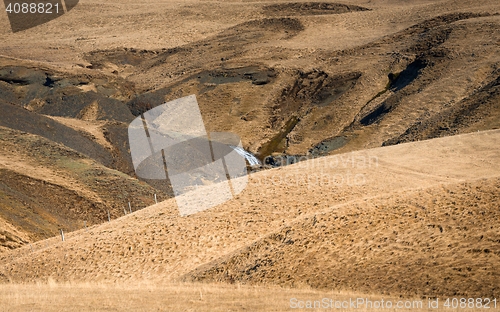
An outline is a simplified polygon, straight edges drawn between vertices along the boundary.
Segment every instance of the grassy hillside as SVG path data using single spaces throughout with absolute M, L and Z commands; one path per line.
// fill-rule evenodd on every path
M 146 280 L 162 283 L 183 280 L 199 280 L 247 283 L 269 283 L 292 287 L 307 287 L 351 290 L 360 288 L 364 292 L 380 292 L 406 296 L 440 294 L 449 295 L 460 291 L 460 295 L 497 294 L 498 239 L 500 235 L 491 220 L 498 219 L 499 154 L 494 151 L 500 137 L 498 130 L 380 148 L 307 161 L 294 165 L 252 174 L 248 187 L 236 198 L 215 208 L 186 217 L 180 217 L 172 199 L 108 223 L 72 233 L 64 243 L 57 238 L 33 244 L 34 250 L 24 247 L 3 256 L 6 265 L 1 273 L 10 281 L 42 281 L 50 278 L 58 281 L 85 280 L 115 282 Z M 341 182 L 340 178 L 349 176 L 364 177 L 357 183 Z M 364 167 L 358 161 L 369 157 L 378 161 Z M 467 288 L 461 286 L 467 280 Z
M 83 228 L 85 222 L 88 226 L 108 221 L 108 210 L 112 219 L 124 215 L 124 208 L 128 210 L 128 201 L 132 202 L 133 210 L 141 209 L 155 202 L 153 196 L 156 192 L 159 199 L 166 198 L 163 194 L 148 185 L 118 171 L 110 169 L 78 152 L 63 145 L 48 140 L 42 137 L 1 127 L 0 136 L 2 141 L 0 161 L 0 218 L 5 221 L 6 232 L 13 236 L 19 231 L 25 239 L 21 242 L 35 241 L 58 235 L 60 229 L 71 231 Z M 2 247 L 12 248 L 19 245 L 1 242 Z

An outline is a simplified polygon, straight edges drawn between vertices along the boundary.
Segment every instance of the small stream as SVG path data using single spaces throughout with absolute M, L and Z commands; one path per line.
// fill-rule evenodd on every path
M 251 166 L 260 166 L 261 164 L 261 162 L 251 153 L 247 151 L 241 147 L 237 146 L 229 146 L 240 155 L 246 159 L 250 165 Z

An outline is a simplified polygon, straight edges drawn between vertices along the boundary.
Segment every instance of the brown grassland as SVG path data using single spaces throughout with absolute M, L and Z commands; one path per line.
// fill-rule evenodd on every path
M 51 22 L 13 34 L 6 14 L 0 13 L 0 257 L 0 311 L 287 311 L 292 310 L 291 298 L 306 300 L 364 298 L 411 302 L 421 300 L 424 306 L 405 310 L 434 312 L 426 303 L 440 297 L 439 310 L 448 310 L 443 305 L 445 298 L 497 298 L 496 310 L 500 309 L 500 8 L 499 0 L 349 0 L 329 1 L 177 0 L 111 1 L 81 0 L 75 8 Z M 191 94 L 196 95 L 207 131 L 237 133 L 244 148 L 262 160 L 283 156 L 309 159 L 289 166 L 263 166 L 250 172 L 246 189 L 232 199 L 208 210 L 181 218 L 170 185 L 161 181 L 137 179 L 130 155 L 127 127 L 134 118 L 159 104 Z M 480 311 L 476 305 L 459 311 Z M 361 306 L 359 311 L 375 310 Z

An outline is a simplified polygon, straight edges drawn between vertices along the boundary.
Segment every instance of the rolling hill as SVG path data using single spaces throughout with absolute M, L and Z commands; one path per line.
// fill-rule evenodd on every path
M 500 131 L 496 130 L 373 149 L 315 159 L 252 174 L 247 188 L 236 198 L 215 208 L 186 217 L 179 217 L 173 198 L 108 223 L 70 233 L 64 242 L 56 237 L 49 240 L 20 248 L 2 256 L 5 267 L 0 274 L 11 282 L 42 281 L 49 278 L 59 282 L 84 280 L 111 282 L 154 281 L 158 284 L 177 281 L 216 281 L 349 290 L 407 296 L 438 295 L 498 296 L 499 234 L 494 220 L 498 220 L 499 154 L 496 147 L 500 139 Z

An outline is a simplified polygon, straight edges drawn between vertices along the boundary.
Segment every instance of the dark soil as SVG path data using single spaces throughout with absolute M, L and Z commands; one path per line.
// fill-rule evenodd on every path
M 273 106 L 273 115 L 270 122 L 274 127 L 278 126 L 292 114 L 300 113 L 307 110 L 310 106 L 323 106 L 334 105 L 335 100 L 339 99 L 342 95 L 351 89 L 355 85 L 357 80 L 361 77 L 361 73 L 351 73 L 340 75 L 331 75 L 323 71 L 314 71 L 310 72 L 301 72 L 297 73 L 297 77 L 294 84 L 282 90 L 281 95 L 278 99 L 276 105 Z
M 244 81 L 249 81 L 256 85 L 263 85 L 271 82 L 276 75 L 275 71 L 272 69 L 262 69 L 257 66 L 249 66 L 245 67 L 230 69 L 226 69 L 207 71 L 202 72 L 197 75 L 200 83 L 205 84 L 218 85 L 228 83 L 234 83 Z M 203 94 L 203 90 L 199 92 Z
M 73 129 L 61 124 L 54 120 L 44 116 L 24 109 L 18 106 L 6 103 L 0 99 L 0 108 L 3 113 L 8 114 L 9 118 L 0 118 L 0 126 L 2 126 L 41 136 L 46 138 L 54 142 L 60 143 L 71 148 L 88 157 L 96 160 L 106 166 L 112 166 L 112 156 L 110 152 L 81 133 Z
M 351 12 L 362 11 L 369 11 L 370 9 L 358 6 L 333 3 L 325 2 L 294 2 L 290 3 L 284 3 L 268 5 L 263 7 L 264 12 L 269 15 L 293 16 L 300 15 L 311 15 L 334 14 L 339 14 Z
M 495 129 L 500 128 L 500 77 L 479 90 L 474 94 L 451 107 L 426 120 L 417 122 L 408 129 L 401 135 L 383 143 L 384 146 L 435 138 L 465 133 L 469 129 L 474 126 Z
M 125 104 L 109 96 L 116 94 L 121 94 L 120 88 L 113 85 L 101 79 L 83 76 L 71 76 L 43 70 L 17 66 L 17 67 L 10 66 L 8 67 L 0 68 L 0 94 L 4 100 L 18 105 L 27 107 L 31 110 L 42 114 L 76 118 L 83 109 L 96 100 L 99 106 L 99 113 L 96 119 L 107 120 L 116 120 L 126 122 L 132 121 L 133 117 Z M 97 82 L 96 87 L 99 93 L 93 92 L 84 92 L 77 87 L 90 84 L 88 83 Z M 39 105 L 28 105 L 38 100 Z M 127 84 L 124 83 L 122 87 L 128 88 Z
M 428 56 L 425 58 L 418 58 L 412 62 L 401 72 L 396 74 L 392 73 L 389 74 L 389 83 L 385 90 L 379 94 L 381 95 L 389 90 L 395 93 L 363 116 L 359 121 L 360 125 L 367 126 L 379 121 L 387 114 L 397 107 L 404 98 L 419 91 L 427 86 L 432 80 L 436 78 L 437 74 L 433 77 L 429 78 L 433 75 L 432 68 L 436 63 L 440 63 L 442 60 L 436 60 L 437 56 Z M 422 76 L 423 70 L 427 68 L 429 67 L 430 74 Z
M 310 150 L 309 151 L 310 154 L 314 156 L 324 155 L 330 152 L 340 148 L 344 146 L 348 143 L 348 138 L 343 136 L 340 136 L 325 140 L 315 146 Z
M 404 88 L 410 84 L 418 77 L 421 72 L 427 65 L 425 61 L 421 59 L 417 59 L 406 67 L 402 72 L 396 75 L 392 74 L 389 75 L 390 83 L 389 90 L 396 92 Z

